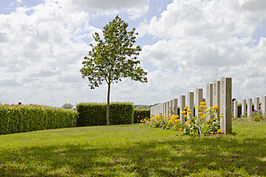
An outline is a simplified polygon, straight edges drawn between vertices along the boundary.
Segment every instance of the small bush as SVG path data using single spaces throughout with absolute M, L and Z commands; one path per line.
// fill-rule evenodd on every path
M 7 105 L 0 105 L 0 134 L 16 133 L 20 132 L 24 132 L 36 130 L 51 129 L 55 128 L 74 127 L 76 126 L 77 112 L 73 110 L 67 110 L 59 108 L 35 105 L 28 105 L 30 106 L 22 105 L 13 106 Z
M 83 126 L 102 125 L 106 125 L 106 104 L 90 103 L 81 103 L 76 106 L 76 107 L 79 114 L 77 122 L 77 126 Z M 110 106 L 110 125 L 127 124 L 132 124 L 133 122 L 133 104 L 131 103 L 111 103 Z
M 147 118 L 151 117 L 150 116 L 150 109 L 134 109 L 134 123 L 140 123 L 140 120 Z

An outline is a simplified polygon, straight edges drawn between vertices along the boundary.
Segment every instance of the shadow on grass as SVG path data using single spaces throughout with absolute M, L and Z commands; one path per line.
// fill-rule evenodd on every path
M 56 146 L 24 148 L 16 151 L 0 151 L 0 176 L 72 176 L 76 175 L 105 176 L 121 176 L 131 174 L 138 176 L 166 176 L 203 175 L 210 174 L 210 172 L 224 176 L 265 176 L 265 139 L 260 138 L 244 139 L 239 142 L 233 139 L 228 139 L 218 136 L 211 138 L 189 138 L 182 140 L 178 139 L 171 141 L 138 142 L 130 145 L 121 145 L 114 147 L 95 148 L 89 144 Z

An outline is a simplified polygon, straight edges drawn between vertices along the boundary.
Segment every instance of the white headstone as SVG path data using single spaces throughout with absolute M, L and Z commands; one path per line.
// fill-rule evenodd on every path
M 254 110 L 259 111 L 259 97 L 255 96 L 257 97 L 254 97 Z
M 243 99 L 242 102 L 242 114 L 241 112 L 242 117 L 246 117 L 246 110 L 247 112 L 246 103 L 246 99 Z
M 184 111 L 184 109 L 186 102 L 185 100 L 186 96 L 185 95 L 181 95 L 180 98 L 180 112 Z M 183 124 L 184 122 L 185 124 L 185 119 L 184 114 L 180 114 L 180 118 Z
M 219 108 L 217 111 L 217 113 L 215 113 L 216 117 L 220 114 L 220 110 L 219 112 L 220 108 L 220 82 L 221 81 L 218 80 L 214 81 L 213 90 L 213 106 L 218 106 Z
M 234 109 L 233 110 L 234 118 L 237 118 L 238 116 L 238 104 L 236 100 L 234 100 L 234 101 L 233 105 L 234 103 L 233 107 Z
M 262 96 L 262 106 L 261 104 L 262 108 L 261 106 L 263 116 L 265 116 L 266 118 L 266 96 Z
M 164 102 L 164 112 L 165 110 L 164 114 L 167 114 L 167 102 Z
M 174 100 L 172 100 L 174 99 L 170 100 L 170 114 L 175 113 L 173 112 L 174 110 Z
M 206 105 L 208 108 L 209 110 L 213 105 L 213 85 L 214 84 L 210 83 L 208 85 L 207 83 L 206 94 Z M 208 115 L 207 118 L 207 120 L 210 119 L 210 115 Z
M 199 118 L 198 111 L 199 113 L 198 109 L 200 109 L 198 107 L 200 106 L 200 102 L 204 101 L 203 100 L 203 89 L 201 88 L 196 88 L 196 95 L 195 108 L 196 106 L 195 111 L 195 117 L 196 115 L 198 119 Z
M 190 110 L 191 108 L 191 115 L 188 115 L 188 118 L 190 118 L 194 117 L 194 92 L 188 92 L 187 97 L 187 105 Z
M 178 99 L 176 98 L 174 98 L 174 115 L 177 115 L 178 113 Z
M 247 102 L 247 117 L 251 117 L 252 111 L 252 98 L 249 98 Z
M 232 133 L 232 78 L 228 78 L 224 77 L 221 79 L 220 92 L 220 108 L 221 106 L 220 113 L 224 116 L 220 118 L 220 126 L 224 134 L 228 134 Z

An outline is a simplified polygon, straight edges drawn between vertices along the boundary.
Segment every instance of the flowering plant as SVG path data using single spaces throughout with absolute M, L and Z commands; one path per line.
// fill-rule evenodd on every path
M 182 131 L 184 135 L 198 136 L 202 135 L 215 134 L 219 134 L 223 133 L 221 129 L 220 128 L 220 118 L 224 116 L 222 115 L 217 115 L 219 108 L 218 106 L 214 106 L 209 108 L 207 107 L 205 102 L 201 102 L 199 107 L 197 107 L 199 112 L 197 113 L 199 114 L 193 117 L 189 115 L 191 115 L 191 109 L 189 109 L 188 106 L 184 106 L 184 111 L 180 112 L 180 115 L 185 114 L 183 116 L 185 119 L 182 121 L 179 116 L 179 115 L 174 115 L 174 111 L 170 111 L 170 114 L 161 115 L 157 115 L 148 119 L 141 120 L 146 126 L 153 127 L 158 127 L 166 129 L 172 129 L 178 131 Z

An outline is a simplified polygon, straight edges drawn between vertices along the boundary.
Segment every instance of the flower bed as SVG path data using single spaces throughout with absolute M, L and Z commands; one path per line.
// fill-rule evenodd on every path
M 218 115 L 219 106 L 214 106 L 209 108 L 207 107 L 205 102 L 201 102 L 199 107 L 197 107 L 199 112 L 198 111 L 198 116 L 193 116 L 195 117 L 189 116 L 193 113 L 191 113 L 191 109 L 188 109 L 188 106 L 184 107 L 185 111 L 181 111 L 183 112 L 179 113 L 184 115 L 184 119 L 182 120 L 179 115 L 174 115 L 174 111 L 172 110 L 171 109 L 170 114 L 161 115 L 161 114 L 155 116 L 150 118 L 151 119 L 144 119 L 140 121 L 147 126 L 152 127 L 162 128 L 166 129 L 170 129 L 178 131 L 182 131 L 184 135 L 198 136 L 202 135 L 217 134 L 221 134 L 223 133 L 221 129 L 220 128 L 220 118 L 224 116 L 222 115 Z

